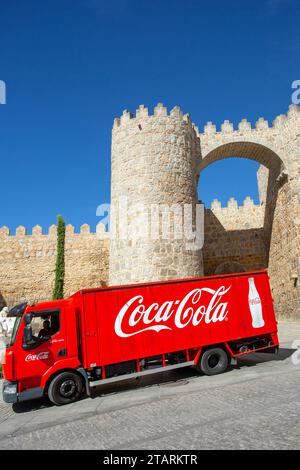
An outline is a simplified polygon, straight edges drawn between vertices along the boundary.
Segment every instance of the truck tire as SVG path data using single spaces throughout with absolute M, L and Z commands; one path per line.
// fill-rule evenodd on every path
M 216 375 L 222 373 L 227 369 L 229 360 L 226 352 L 221 348 L 212 348 L 203 352 L 199 361 L 197 369 L 206 375 Z
M 78 374 L 71 372 L 67 371 L 61 373 L 52 379 L 49 386 L 48 391 L 48 396 L 51 402 L 58 406 L 63 405 L 74 402 L 80 398 L 84 390 L 84 386 L 82 378 Z

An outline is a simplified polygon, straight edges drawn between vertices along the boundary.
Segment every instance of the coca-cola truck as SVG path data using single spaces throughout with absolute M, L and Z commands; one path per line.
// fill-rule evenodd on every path
M 106 287 L 81 290 L 67 299 L 30 305 L 19 305 L 10 312 L 16 319 L 11 339 L 6 350 L 3 368 L 4 375 L 3 396 L 5 401 L 11 403 L 46 396 L 57 405 L 67 404 L 80 398 L 84 393 L 90 395 L 95 386 L 188 366 L 192 366 L 201 373 L 212 375 L 224 372 L 230 363 L 236 362 L 238 357 L 256 351 L 276 351 L 278 347 L 277 327 L 267 271 L 252 272 L 111 287 Z

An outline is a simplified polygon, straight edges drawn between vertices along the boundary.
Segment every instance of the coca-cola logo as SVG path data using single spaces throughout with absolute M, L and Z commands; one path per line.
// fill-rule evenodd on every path
M 49 358 L 49 351 L 45 351 L 37 354 L 29 354 L 25 357 L 25 361 L 27 362 L 39 360 L 45 360 Z
M 138 295 L 130 299 L 120 310 L 115 321 L 115 333 L 120 337 L 129 337 L 150 330 L 157 332 L 164 330 L 173 330 L 173 328 L 183 329 L 190 324 L 195 327 L 203 321 L 207 324 L 224 321 L 228 314 L 228 303 L 221 300 L 231 287 L 226 288 L 222 286 L 215 290 L 207 287 L 194 289 L 185 295 L 184 299 L 174 300 L 168 300 L 160 304 L 156 302 L 146 306 L 142 295 Z M 208 299 L 202 300 L 205 293 L 209 295 Z

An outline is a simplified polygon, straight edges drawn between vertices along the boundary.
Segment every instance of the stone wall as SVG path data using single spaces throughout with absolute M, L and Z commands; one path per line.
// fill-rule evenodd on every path
M 25 227 L 18 227 L 15 234 L 11 235 L 7 227 L 1 227 L 0 232 L 0 303 L 11 306 L 19 302 L 26 301 L 33 302 L 37 301 L 50 300 L 52 294 L 56 256 L 57 229 L 53 224 L 46 235 L 42 232 L 42 228 L 38 226 L 34 227 L 31 234 L 27 234 Z M 98 224 L 96 233 L 90 233 L 89 225 L 83 225 L 79 234 L 74 232 L 74 226 L 68 225 L 66 229 L 65 264 L 66 264 L 65 295 L 70 295 L 82 288 L 106 284 L 108 280 L 108 241 L 105 237 L 103 224 Z
M 253 201 L 250 197 L 246 197 L 242 206 L 238 206 L 237 201 L 233 198 L 230 199 L 226 207 L 221 207 L 221 203 L 218 200 L 214 200 L 210 209 L 206 209 L 205 214 L 205 241 L 203 249 L 204 267 L 204 273 L 207 275 L 219 274 L 227 272 L 248 271 L 267 268 L 266 249 L 263 225 L 264 221 L 264 207 L 261 205 L 254 205 Z
M 242 270 L 262 269 L 266 267 L 265 248 L 263 241 L 263 214 L 264 209 L 262 205 L 254 205 L 252 200 L 248 196 L 241 207 L 232 197 L 226 207 L 221 207 L 221 203 L 215 199 L 210 208 L 205 210 L 205 242 L 203 251 L 204 257 L 204 274 L 210 275 L 230 270 L 230 265 L 233 271 Z M 10 306 L 23 301 L 35 302 L 51 299 L 54 280 L 54 273 L 56 257 L 56 226 L 52 225 L 46 234 L 42 233 L 42 229 L 38 226 L 34 227 L 31 234 L 27 234 L 24 227 L 18 227 L 16 234 L 11 235 L 6 227 L 0 228 L 0 295 L 2 295 L 2 304 L 6 303 Z M 81 225 L 80 233 L 76 233 L 72 225 L 66 225 L 65 264 L 66 269 L 65 278 L 65 293 L 66 297 L 83 288 L 104 285 L 108 283 L 109 250 L 109 234 L 105 232 L 104 224 L 97 225 L 96 233 L 91 233 L 89 225 Z M 167 251 L 163 254 L 165 261 L 165 269 L 171 269 L 167 262 L 169 255 Z

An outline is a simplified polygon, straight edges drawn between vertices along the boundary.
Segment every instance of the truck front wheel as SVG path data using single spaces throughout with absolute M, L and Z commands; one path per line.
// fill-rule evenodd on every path
M 51 402 L 58 406 L 74 402 L 80 398 L 83 392 L 84 387 L 83 382 L 80 376 L 75 373 L 66 371 L 61 373 L 52 379 L 49 386 L 48 391 L 48 396 Z
M 198 370 L 207 375 L 214 375 L 222 373 L 227 369 L 228 365 L 228 357 L 226 353 L 223 349 L 219 348 L 212 348 L 203 352 L 197 367 Z

